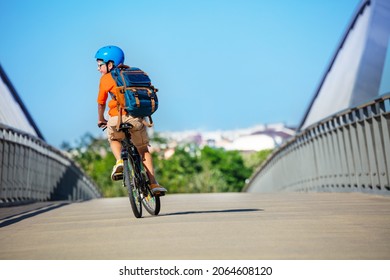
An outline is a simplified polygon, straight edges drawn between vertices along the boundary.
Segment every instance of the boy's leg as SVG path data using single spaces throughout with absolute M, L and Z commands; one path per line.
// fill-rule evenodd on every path
M 121 148 L 122 146 L 120 142 L 118 141 L 113 140 L 111 141 L 110 142 L 110 146 L 114 156 L 115 157 L 117 161 L 121 159 Z
M 116 130 L 116 126 L 118 118 L 119 117 L 115 116 L 109 118 L 108 123 L 107 135 L 111 150 L 113 154 L 116 159 L 116 163 L 113 168 L 111 175 L 111 180 L 116 180 L 120 179 L 123 172 L 123 162 L 121 159 L 121 150 L 122 146 L 120 141 L 123 137 L 123 133 Z
M 151 154 L 149 151 L 149 150 L 147 146 L 145 147 L 137 148 L 140 155 L 143 161 L 143 164 L 145 168 L 148 178 L 149 178 L 150 184 L 157 184 L 157 182 L 155 178 L 154 168 Z
M 110 146 L 113 153 L 116 159 L 116 163 L 113 168 L 111 175 L 111 179 L 114 180 L 118 180 L 122 178 L 123 170 L 123 161 L 121 158 L 121 144 L 119 141 L 111 140 L 110 142 Z
M 157 195 L 163 195 L 167 190 L 163 187 L 159 185 L 155 177 L 155 175 L 152 157 L 151 153 L 149 151 L 148 146 L 144 146 L 144 147 L 137 148 L 140 155 L 143 161 L 143 164 L 150 182 L 150 187 L 153 193 Z

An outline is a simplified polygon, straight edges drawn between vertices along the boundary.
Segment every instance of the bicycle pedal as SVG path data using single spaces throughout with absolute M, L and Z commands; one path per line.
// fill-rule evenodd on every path
M 165 192 L 157 192 L 153 195 L 157 197 L 158 195 L 158 197 L 165 196 Z

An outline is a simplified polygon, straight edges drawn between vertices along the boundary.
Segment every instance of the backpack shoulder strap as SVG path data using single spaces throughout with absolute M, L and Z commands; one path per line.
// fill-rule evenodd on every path
M 120 90 L 120 86 L 118 85 L 125 83 L 125 81 L 122 74 L 121 68 L 115 68 L 110 72 L 116 84 L 116 88 L 115 90 L 117 95 L 119 93 L 116 91 Z M 120 126 L 122 123 L 122 115 L 123 109 L 116 95 L 110 92 L 111 97 L 115 100 L 116 100 L 117 104 L 118 117 L 118 121 L 116 125 L 116 130 L 119 131 Z M 121 78 L 123 82 L 120 81 Z

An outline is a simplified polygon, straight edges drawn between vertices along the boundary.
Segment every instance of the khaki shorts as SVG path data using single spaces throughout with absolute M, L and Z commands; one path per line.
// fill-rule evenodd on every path
M 130 116 L 131 115 L 122 115 L 122 123 L 129 123 L 134 127 L 130 130 L 131 132 L 131 136 L 133 144 L 138 148 L 150 145 L 149 144 L 149 138 L 146 130 L 146 126 L 142 123 L 143 119 Z M 108 142 L 115 141 L 119 141 L 123 140 L 125 136 L 123 132 L 117 131 L 116 127 L 118 120 L 118 116 L 110 116 L 108 120 L 107 129 Z

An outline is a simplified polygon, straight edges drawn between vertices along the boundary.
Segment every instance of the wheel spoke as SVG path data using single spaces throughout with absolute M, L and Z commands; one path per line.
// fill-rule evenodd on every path
M 126 186 L 128 190 L 130 203 L 134 214 L 136 218 L 140 218 L 142 215 L 142 205 L 140 200 L 140 196 L 139 189 L 135 186 L 137 186 L 137 180 L 135 179 L 134 172 L 133 164 L 132 164 L 131 160 L 124 160 L 124 181 Z

